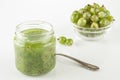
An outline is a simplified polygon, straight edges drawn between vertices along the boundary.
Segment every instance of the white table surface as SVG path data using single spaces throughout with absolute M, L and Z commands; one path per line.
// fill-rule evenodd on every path
M 120 8 L 119 0 L 0 0 L 0 52 L 0 80 L 114 80 L 120 80 L 120 29 L 120 10 L 117 8 Z M 68 59 L 58 56 L 56 62 L 57 60 L 56 66 L 52 71 L 45 75 L 40 76 L 36 77 L 32 77 L 24 75 L 17 70 L 15 66 L 14 54 L 13 37 L 16 25 L 27 20 L 44 20 L 50 22 L 54 27 L 55 33 L 57 38 L 58 36 L 65 35 L 66 37 L 70 37 L 74 39 L 74 43 L 73 46 L 69 47 L 63 46 L 57 43 L 57 52 L 62 52 L 62 53 L 70 55 L 84 61 L 100 66 L 101 69 L 99 71 L 95 72 L 90 71 L 80 67 L 79 65 L 72 61 Z M 106 8 L 110 10 L 112 15 L 114 16 L 116 20 L 113 25 L 111 30 L 106 34 L 105 38 L 98 41 L 87 41 L 77 38 L 75 34 L 74 33 L 72 26 L 69 19 L 71 14 L 73 10 L 78 9 L 82 7 L 88 3 L 94 3 L 92 2 L 96 2 L 100 4 L 105 4 Z

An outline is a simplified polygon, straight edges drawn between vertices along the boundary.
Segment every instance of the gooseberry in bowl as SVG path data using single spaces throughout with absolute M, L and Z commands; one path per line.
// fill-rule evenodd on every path
M 91 4 L 93 5 L 88 4 L 84 7 L 78 10 L 73 11 L 72 15 L 71 16 L 71 21 L 73 25 L 75 31 L 78 35 L 84 39 L 89 40 L 97 40 L 103 37 L 105 33 L 109 30 L 114 20 L 113 16 L 111 15 L 109 10 L 106 9 L 104 5 L 100 6 L 99 4 L 95 3 Z

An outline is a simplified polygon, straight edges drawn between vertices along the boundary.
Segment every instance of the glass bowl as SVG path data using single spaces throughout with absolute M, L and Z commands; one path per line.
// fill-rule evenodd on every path
M 99 28 L 86 28 L 75 25 L 77 24 L 72 24 L 74 28 L 75 33 L 80 37 L 86 40 L 98 40 L 102 38 L 103 36 L 104 38 L 104 34 L 108 31 L 111 26 L 111 24 L 105 27 Z

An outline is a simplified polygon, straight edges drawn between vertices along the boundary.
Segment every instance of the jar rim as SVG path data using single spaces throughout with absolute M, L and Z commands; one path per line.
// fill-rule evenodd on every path
M 23 37 L 24 35 L 20 33 L 22 32 L 20 31 L 27 30 L 27 29 L 20 30 L 22 29 L 20 28 L 25 28 L 27 26 L 31 27 L 30 26 L 36 27 L 35 26 L 40 29 L 41 29 L 41 24 L 44 28 L 46 27 L 50 29 L 46 31 L 48 31 L 47 34 L 49 35 L 55 32 L 53 30 L 53 25 L 45 21 L 39 20 L 28 20 L 30 21 L 26 21 L 21 23 L 16 26 L 16 30 L 15 33 L 16 35 L 21 34 Z M 32 27 L 31 28 L 32 30 Z M 45 30 L 46 30 L 47 29 L 45 29 Z

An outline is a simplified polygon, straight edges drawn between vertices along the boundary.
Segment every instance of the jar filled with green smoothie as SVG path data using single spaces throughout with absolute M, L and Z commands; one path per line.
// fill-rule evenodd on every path
M 48 72 L 52 70 L 55 66 L 56 59 L 55 58 L 55 54 L 56 44 L 55 44 L 56 42 L 53 29 L 51 24 L 48 23 L 43 21 L 27 21 L 29 22 L 25 22 L 20 24 L 16 27 L 16 30 L 14 38 L 15 55 L 15 60 L 17 69 L 21 72 L 27 75 L 36 76 L 47 73 Z

